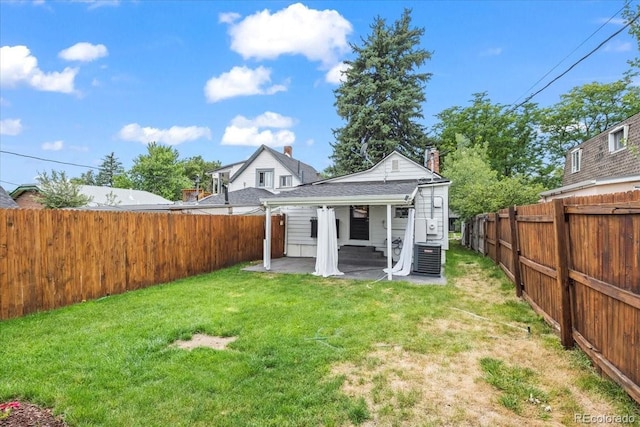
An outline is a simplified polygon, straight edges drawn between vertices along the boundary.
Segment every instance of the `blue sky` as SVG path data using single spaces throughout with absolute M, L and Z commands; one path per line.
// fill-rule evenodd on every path
M 333 105 L 342 60 L 351 58 L 349 43 L 359 43 L 369 32 L 374 16 L 382 16 L 389 24 L 400 17 L 404 7 L 412 8 L 413 25 L 425 28 L 421 46 L 434 53 L 424 69 L 434 74 L 425 88 L 424 123 L 428 128 L 436 122 L 435 115 L 447 107 L 467 105 L 473 93 L 487 91 L 491 101 L 510 105 L 542 87 L 623 25 L 620 14 L 603 26 L 623 5 L 623 1 L 312 1 L 301 3 L 281 1 L 47 1 L 1 1 L 0 6 L 0 147 L 4 151 L 97 167 L 101 159 L 112 150 L 128 170 L 136 156 L 146 153 L 146 142 L 154 140 L 176 147 L 182 158 L 198 155 L 227 164 L 245 159 L 262 143 L 276 148 L 292 144 L 293 156 L 321 170 L 330 165 L 332 129 L 342 125 Z M 609 82 L 619 79 L 628 68 L 627 60 L 637 56 L 637 42 L 624 31 L 533 100 L 543 107 L 552 104 L 573 87 L 594 81 Z M 34 182 L 39 171 L 66 170 L 69 176 L 78 176 L 88 169 L 0 153 L 0 185 L 10 191 L 18 184 Z M 539 84 L 532 86 L 561 61 L 565 60 Z

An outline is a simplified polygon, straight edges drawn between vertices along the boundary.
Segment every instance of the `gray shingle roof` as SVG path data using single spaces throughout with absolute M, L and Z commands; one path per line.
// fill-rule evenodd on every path
M 233 182 L 252 162 L 262 151 L 267 150 L 272 154 L 277 161 L 278 161 L 295 176 L 299 177 L 303 184 L 314 182 L 319 179 L 319 174 L 312 166 L 281 153 L 265 145 L 261 145 L 235 174 L 230 178 L 230 182 Z
M 18 206 L 16 202 L 12 199 L 4 189 L 1 185 L 0 187 L 0 208 L 17 208 Z
M 246 188 L 239 190 L 228 192 L 229 201 L 229 205 L 234 206 L 260 206 L 260 198 L 264 198 L 272 195 L 272 193 L 267 190 L 260 188 Z M 218 194 L 204 198 L 199 201 L 200 205 L 225 205 L 224 194 Z
M 344 197 L 398 195 L 401 194 L 406 195 L 412 193 L 419 183 L 417 180 L 407 180 L 407 181 L 367 182 L 335 183 L 326 183 L 314 185 L 305 185 L 297 187 L 293 190 L 263 197 L 263 199 L 280 199 L 302 198 L 315 197 Z

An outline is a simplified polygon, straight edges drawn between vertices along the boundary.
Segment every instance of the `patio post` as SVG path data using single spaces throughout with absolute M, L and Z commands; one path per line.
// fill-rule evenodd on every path
M 271 208 L 268 206 L 266 206 L 265 219 L 265 237 L 263 245 L 263 264 L 265 269 L 270 271 L 271 263 Z
M 387 227 L 387 262 L 388 280 L 391 281 L 392 279 L 392 234 L 391 211 L 391 204 L 387 204 L 387 219 L 386 223 Z

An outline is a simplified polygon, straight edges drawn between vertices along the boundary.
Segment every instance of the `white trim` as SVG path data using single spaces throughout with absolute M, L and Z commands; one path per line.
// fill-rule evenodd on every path
M 628 123 L 617 127 L 609 131 L 608 136 L 609 153 L 614 153 L 626 149 L 627 146 L 629 127 Z M 622 131 L 622 138 L 624 142 L 620 147 L 615 148 L 615 134 L 620 133 L 618 132 Z
M 575 173 L 580 172 L 581 168 L 581 166 L 582 148 L 576 148 L 570 152 L 571 169 L 571 173 Z

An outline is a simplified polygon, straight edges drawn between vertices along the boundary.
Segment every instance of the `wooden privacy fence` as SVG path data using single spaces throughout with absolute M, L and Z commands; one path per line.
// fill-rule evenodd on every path
M 559 199 L 546 203 L 515 207 L 477 217 L 485 222 L 485 253 L 495 261 L 515 284 L 517 295 L 522 297 L 551 325 L 558 331 L 563 345 L 568 348 L 577 343 L 598 368 L 621 385 L 636 401 L 640 402 L 640 190 L 628 193 Z
M 215 270 L 241 262 L 262 258 L 265 221 L 264 216 L 245 216 L 174 214 L 51 210 L 0 209 L 0 319 L 6 319 L 123 292 Z M 284 216 L 274 216 L 272 223 L 272 258 L 282 257 L 284 250 Z

